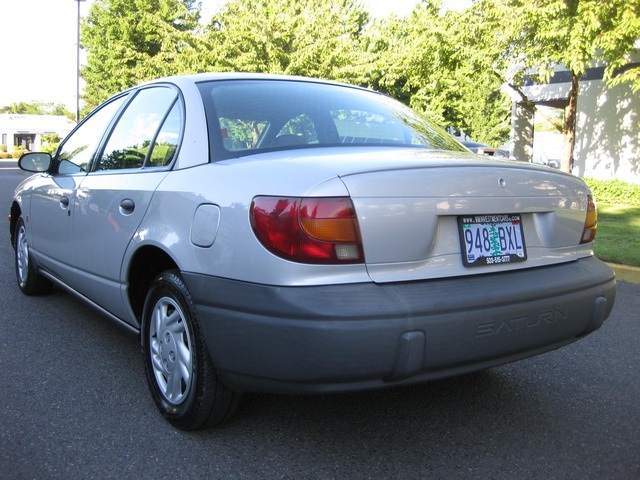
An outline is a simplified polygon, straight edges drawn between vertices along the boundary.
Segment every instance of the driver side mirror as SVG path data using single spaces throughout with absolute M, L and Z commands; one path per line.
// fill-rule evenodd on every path
M 52 156 L 48 153 L 35 152 L 23 154 L 18 161 L 18 167 L 23 170 L 34 173 L 40 173 L 49 171 L 52 163 Z

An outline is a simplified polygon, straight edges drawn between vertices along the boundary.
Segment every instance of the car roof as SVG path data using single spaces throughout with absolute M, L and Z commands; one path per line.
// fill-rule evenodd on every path
M 199 73 L 169 76 L 156 79 L 146 82 L 140 85 L 145 85 L 161 83 L 172 83 L 179 86 L 188 83 L 200 83 L 210 81 L 233 80 L 269 80 L 292 81 L 311 83 L 318 83 L 330 85 L 335 85 L 364 90 L 374 91 L 363 87 L 345 83 L 309 77 L 277 74 L 241 72 L 206 72 L 204 73 Z

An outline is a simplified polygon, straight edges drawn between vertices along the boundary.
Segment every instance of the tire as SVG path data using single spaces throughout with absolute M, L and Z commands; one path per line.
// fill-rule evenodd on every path
M 163 272 L 153 281 L 146 298 L 143 313 L 141 337 L 148 384 L 153 398 L 161 414 L 173 425 L 183 430 L 196 430 L 212 427 L 228 420 L 235 411 L 240 395 L 225 386 L 215 370 L 201 331 L 195 306 L 180 274 L 175 270 Z
M 25 295 L 36 295 L 48 293 L 52 290 L 53 285 L 50 281 L 39 274 L 31 259 L 24 221 L 21 216 L 17 222 L 15 230 L 14 240 L 15 266 L 16 276 L 19 288 Z

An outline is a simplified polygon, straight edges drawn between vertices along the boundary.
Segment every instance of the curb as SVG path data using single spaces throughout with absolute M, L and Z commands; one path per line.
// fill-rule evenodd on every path
M 622 280 L 634 283 L 640 283 L 640 268 L 636 267 L 622 265 L 609 263 L 608 264 L 614 271 L 616 275 L 616 280 Z

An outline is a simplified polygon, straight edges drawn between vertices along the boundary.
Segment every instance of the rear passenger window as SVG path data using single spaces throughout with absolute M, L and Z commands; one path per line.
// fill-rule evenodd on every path
M 183 122 L 182 110 L 180 102 L 176 102 L 166 118 L 155 140 L 146 166 L 164 166 L 169 165 L 175 156 L 178 148 L 178 143 Z
M 111 170 L 140 168 L 144 166 L 163 166 L 169 163 L 177 150 L 179 134 L 182 123 L 182 111 L 177 92 L 169 87 L 155 87 L 141 90 L 126 108 L 113 130 L 97 165 L 97 170 Z

